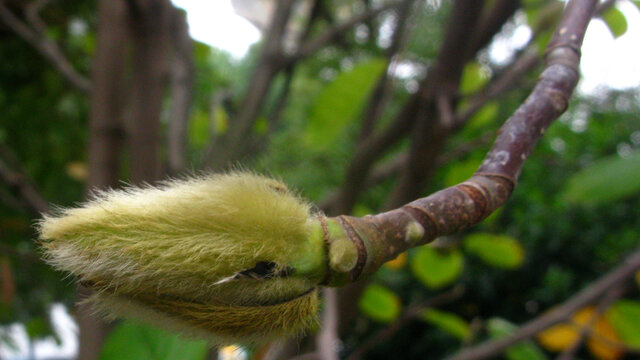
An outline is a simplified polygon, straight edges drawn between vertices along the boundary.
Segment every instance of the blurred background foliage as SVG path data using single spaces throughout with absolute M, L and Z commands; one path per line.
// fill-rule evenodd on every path
M 384 266 L 373 278 L 359 300 L 359 313 L 352 331 L 343 340 L 340 354 L 346 358 L 368 343 L 367 359 L 440 358 L 464 345 L 486 338 L 505 336 L 520 324 L 562 302 L 611 268 L 639 243 L 640 221 L 640 99 L 636 89 L 624 91 L 605 90 L 575 96 L 567 113 L 551 127 L 527 162 L 515 193 L 503 208 L 480 225 L 458 235 L 438 239 L 434 245 L 411 250 Z M 274 110 L 286 81 L 283 75 L 275 79 L 273 91 L 252 131 L 260 135 L 270 131 L 268 142 L 261 145 L 260 154 L 240 164 L 244 167 L 280 178 L 311 200 L 319 203 L 339 187 L 356 144 L 359 117 L 378 78 L 386 68 L 384 31 L 363 35 L 357 30 L 347 34 L 339 45 L 326 48 L 296 66 L 288 100 L 276 128 L 267 128 L 266 117 Z M 69 88 L 61 76 L 26 43 L 4 27 L 0 29 L 0 142 L 51 203 L 67 207 L 83 199 L 87 175 L 88 97 Z M 62 303 L 71 308 L 75 300 L 73 281 L 43 265 L 34 241 L 33 218 L 7 186 L 0 185 L 0 325 L 22 323 L 32 341 L 56 335 L 48 314 L 52 303 Z M 241 99 L 261 45 L 239 60 L 222 51 L 197 42 L 194 49 L 196 77 L 188 135 L 189 169 L 197 172 L 212 135 L 224 133 Z M 575 315 L 573 321 L 553 327 L 536 339 L 512 347 L 504 356 L 511 360 L 546 359 L 572 345 L 580 331 L 575 324 L 588 324 L 593 330 L 579 356 L 605 360 L 633 357 L 625 348 L 640 350 L 640 304 L 636 284 L 595 323 L 588 321 L 595 309 L 586 308 Z M 501 123 L 523 102 L 538 73 L 533 70 L 519 87 L 497 101 L 488 102 L 469 122 L 467 126 L 449 139 L 443 152 L 450 157 L 438 167 L 423 195 L 464 180 L 476 170 Z M 439 51 L 450 3 L 445 1 L 439 9 L 420 1 L 401 59 L 411 70 L 408 75 L 392 77 L 392 96 L 378 127 L 383 127 L 415 90 L 418 82 Z M 206 344 L 188 341 L 143 325 L 125 321 L 116 325 L 102 351 L 100 359 L 204 359 Z M 48 35 L 61 44 L 72 63 L 86 74 L 95 48 L 96 11 L 94 2 L 76 0 L 47 7 L 42 14 L 48 25 Z M 494 63 L 485 50 L 464 69 L 461 92 L 475 93 L 505 65 Z M 379 212 L 396 180 L 392 175 L 367 189 L 354 207 L 353 215 Z M 509 23 L 499 36 L 509 38 L 518 22 L 536 27 L 548 1 L 523 1 L 526 10 Z M 605 18 L 615 36 L 625 33 L 626 19 L 614 8 Z M 333 2 L 330 8 L 353 12 L 354 1 Z M 384 156 L 389 160 L 409 147 L 405 140 Z M 6 329 L 0 331 L 0 346 L 12 346 Z M 258 358 L 262 350 L 248 347 L 243 353 Z M 379 30 L 388 14 L 368 25 Z M 319 34 L 327 26 L 321 22 L 310 31 Z M 545 31 L 532 41 L 544 42 L 550 37 Z M 367 342 L 382 331 L 384 341 Z M 472 143 L 465 152 L 456 150 Z M 167 125 L 166 110 L 161 123 Z

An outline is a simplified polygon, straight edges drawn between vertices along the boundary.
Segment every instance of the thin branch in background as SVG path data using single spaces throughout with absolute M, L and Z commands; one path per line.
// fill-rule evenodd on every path
M 86 77 L 78 72 L 66 57 L 63 52 L 54 41 L 47 37 L 46 33 L 43 32 L 44 23 L 37 17 L 37 13 L 34 9 L 30 13 L 31 23 L 36 24 L 37 30 L 31 28 L 10 11 L 3 1 L 0 1 L 0 19 L 14 32 L 28 43 L 58 70 L 61 75 L 74 87 L 82 92 L 87 93 L 91 91 L 91 81 Z
M 485 5 L 485 1 L 457 1 L 453 3 L 450 17 L 447 22 L 442 48 L 436 59 L 432 70 L 428 72 L 415 95 L 419 100 L 417 108 L 414 112 L 415 120 L 411 132 L 411 141 L 407 165 L 403 170 L 398 181 L 386 202 L 384 208 L 388 209 L 397 207 L 419 196 L 425 187 L 428 180 L 435 169 L 435 160 L 446 142 L 446 138 L 450 135 L 446 127 L 443 123 L 443 119 L 439 117 L 438 98 L 451 99 L 457 93 L 465 64 L 468 60 L 469 34 L 474 32 L 481 18 L 481 12 Z
M 33 182 L 21 167 L 12 151 L 4 145 L 0 143 L 0 179 L 7 185 L 14 195 L 17 198 L 22 202 L 33 216 L 39 217 L 41 213 L 46 212 L 49 208 L 48 203 L 41 194 Z
M 266 34 L 257 63 L 250 78 L 247 89 L 237 113 L 233 115 L 227 131 L 220 136 L 212 140 L 206 151 L 204 159 L 206 166 L 212 169 L 221 169 L 238 160 L 244 152 L 244 142 L 237 140 L 251 138 L 251 130 L 255 122 L 276 76 L 284 67 L 283 41 L 286 29 L 292 10 L 294 0 L 277 1 L 276 8 L 271 18 L 269 28 Z
M 455 119 L 452 125 L 453 130 L 461 128 L 474 115 L 484 106 L 489 102 L 501 96 L 515 88 L 521 82 L 523 77 L 539 64 L 541 59 L 536 49 L 528 48 L 505 70 L 477 93 L 469 98 L 467 106 L 455 115 Z
M 395 29 L 392 36 L 391 44 L 384 54 L 388 63 L 386 69 L 380 77 L 373 91 L 369 97 L 363 116 L 362 124 L 360 134 L 360 141 L 371 135 L 378 121 L 381 117 L 391 94 L 392 77 L 391 77 L 398 65 L 394 58 L 402 49 L 404 43 L 408 32 L 409 19 L 415 0 L 404 0 L 397 10 Z
M 610 291 L 629 279 L 640 269 L 640 249 L 636 249 L 633 253 L 626 258 L 620 265 L 601 277 L 560 305 L 521 326 L 518 330 L 503 338 L 488 341 L 463 349 L 445 360 L 477 360 L 496 357 L 509 347 L 519 342 L 530 338 L 551 326 L 567 319 L 580 309 L 594 302 Z
M 363 191 L 377 185 L 397 175 L 405 167 L 408 160 L 408 152 L 402 152 L 389 159 L 382 162 L 374 167 L 365 181 L 363 185 Z M 450 150 L 442 153 L 436 160 L 436 168 L 450 163 L 467 155 L 471 152 L 489 144 L 495 137 L 495 131 L 487 131 L 481 135 Z M 316 203 L 319 208 L 324 210 L 334 208 L 336 203 L 340 200 L 338 191 L 334 191 Z
M 623 284 L 613 288 L 603 296 L 590 318 L 587 322 L 579 327 L 580 329 L 576 340 L 559 355 L 555 360 L 572 360 L 577 352 L 581 347 L 589 333 L 589 329 L 592 329 L 596 323 L 613 302 L 623 296 L 626 289 Z
M 423 302 L 407 306 L 401 315 L 394 322 L 378 331 L 364 341 L 346 360 L 357 360 L 363 358 L 372 348 L 388 339 L 401 329 L 420 315 L 424 309 L 441 306 L 455 301 L 462 297 L 465 291 L 464 286 L 458 285 L 445 292 L 438 294 Z
M 285 60 L 285 65 L 311 56 L 319 50 L 327 46 L 337 39 L 343 37 L 345 33 L 356 25 L 376 16 L 385 11 L 401 5 L 403 1 L 399 0 L 396 0 L 389 3 L 368 10 L 360 14 L 354 16 L 348 20 L 338 24 L 327 30 L 317 37 L 310 39 L 305 43 L 301 45 L 297 52 L 288 56 Z
M 467 57 L 471 58 L 480 50 L 486 47 L 491 41 L 494 36 L 500 31 L 503 26 L 515 13 L 521 7 L 520 0 L 498 0 L 489 6 L 485 6 L 482 12 L 482 15 L 476 27 L 476 30 L 470 33 L 471 38 L 467 50 Z
M 332 288 L 323 288 L 324 302 L 324 306 L 322 314 L 322 326 L 316 341 L 317 341 L 318 356 L 320 360 L 338 360 L 338 352 L 340 345 L 340 340 L 338 334 L 338 315 L 337 290 Z
M 39 12 L 54 0 L 35 0 L 28 4 L 25 10 L 25 16 L 27 20 L 35 30 L 41 34 L 45 33 L 47 29 L 46 25 L 39 16 Z

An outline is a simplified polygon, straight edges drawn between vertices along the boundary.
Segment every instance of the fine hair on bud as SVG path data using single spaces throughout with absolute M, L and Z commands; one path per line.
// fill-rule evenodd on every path
M 322 277 L 326 261 L 322 236 L 317 236 L 315 216 L 309 204 L 298 197 L 279 181 L 251 173 L 233 172 L 164 182 L 158 186 L 132 187 L 121 190 L 98 192 L 93 199 L 79 207 L 59 210 L 44 217 L 39 224 L 40 239 L 46 260 L 56 268 L 74 274 L 80 283 L 95 290 L 90 299 L 100 311 L 110 316 L 136 317 L 188 334 L 207 338 L 217 343 L 242 342 L 258 342 L 283 336 L 302 333 L 315 322 L 318 303 L 316 287 Z

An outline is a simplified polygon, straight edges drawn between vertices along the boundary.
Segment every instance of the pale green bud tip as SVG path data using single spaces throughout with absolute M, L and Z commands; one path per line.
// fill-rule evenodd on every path
M 330 265 L 333 270 L 344 273 L 351 271 L 356 265 L 358 258 L 357 248 L 353 242 L 345 238 L 341 238 L 331 243 L 329 250 Z
M 405 239 L 406 242 L 411 245 L 417 245 L 423 238 L 425 234 L 425 230 L 423 226 L 417 222 L 413 221 L 406 226 Z
M 80 281 L 98 291 L 97 302 L 110 313 L 138 316 L 181 329 L 191 329 L 193 333 L 206 333 L 226 341 L 252 341 L 303 331 L 315 318 L 318 299 L 314 289 L 323 270 L 316 269 L 325 263 L 323 243 L 314 234 L 310 205 L 290 192 L 284 184 L 275 180 L 248 173 L 231 173 L 167 182 L 157 187 L 136 188 L 98 193 L 95 199 L 78 208 L 61 210 L 57 214 L 45 217 L 40 224 L 40 234 L 47 261 L 57 268 L 77 275 Z

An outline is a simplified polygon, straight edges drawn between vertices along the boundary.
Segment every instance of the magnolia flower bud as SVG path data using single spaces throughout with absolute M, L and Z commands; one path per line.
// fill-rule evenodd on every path
M 77 208 L 59 210 L 55 215 L 46 215 L 39 225 L 40 237 L 47 261 L 55 267 L 76 275 L 81 283 L 94 289 L 96 294 L 90 299 L 107 314 L 142 318 L 160 325 L 210 339 L 218 343 L 259 341 L 302 332 L 315 322 L 318 303 L 316 286 L 325 277 L 327 258 L 322 233 L 309 205 L 293 194 L 280 182 L 253 174 L 232 173 L 167 182 L 157 187 L 133 188 L 98 193 L 93 200 Z

